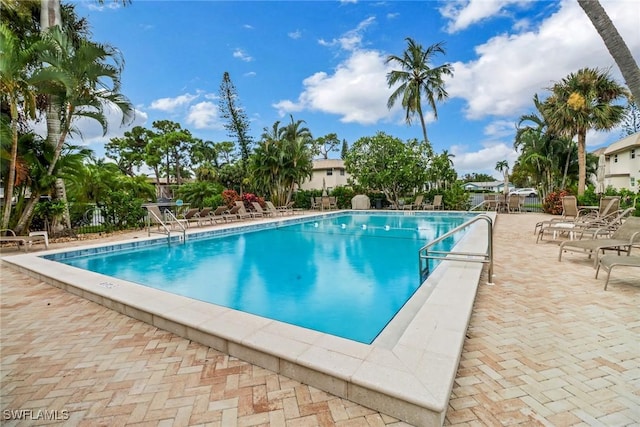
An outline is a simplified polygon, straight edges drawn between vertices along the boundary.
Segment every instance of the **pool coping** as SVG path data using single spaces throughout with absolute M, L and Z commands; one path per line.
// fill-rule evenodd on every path
M 368 345 L 185 297 L 65 265 L 41 257 L 50 254 L 119 245 L 146 244 L 167 238 L 154 236 L 148 238 L 45 251 L 4 257 L 3 261 L 40 280 L 139 320 L 216 349 L 230 355 L 419 426 L 442 425 L 453 385 L 483 266 L 476 263 L 442 262 L 374 342 Z M 455 248 L 460 251 L 477 252 L 486 248 L 487 233 L 482 221 L 473 225 Z M 229 229 L 256 227 L 269 223 L 288 222 L 284 217 L 260 222 L 234 224 Z M 293 220 L 308 221 L 311 216 L 297 216 Z M 201 230 L 192 230 L 186 236 L 196 236 Z M 343 213 L 321 213 L 320 217 Z M 447 286 L 433 286 L 444 282 Z

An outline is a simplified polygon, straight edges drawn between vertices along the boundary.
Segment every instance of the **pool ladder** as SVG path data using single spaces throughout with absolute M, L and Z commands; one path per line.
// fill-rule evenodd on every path
M 430 273 L 428 259 L 451 261 L 479 262 L 488 264 L 488 283 L 492 283 L 493 267 L 493 241 L 492 237 L 493 231 L 493 221 L 489 216 L 482 214 L 466 222 L 443 235 L 419 249 L 419 270 L 421 282 L 425 281 Z M 439 251 L 431 249 L 434 245 L 476 222 L 482 220 L 486 221 L 488 230 L 488 243 L 486 252 L 482 253 L 449 251 Z
M 148 210 L 147 223 L 147 228 L 149 237 L 153 231 L 151 231 L 151 225 L 150 216 L 153 216 L 156 222 L 164 231 L 159 231 L 154 233 L 166 234 L 168 239 L 168 243 L 171 244 L 171 230 L 164 221 L 163 218 L 158 217 L 152 210 Z M 164 215 L 169 217 L 173 222 L 179 225 L 182 230 L 182 236 L 180 240 L 184 243 L 186 243 L 186 229 L 183 224 L 179 221 L 171 211 L 167 209 L 165 209 Z

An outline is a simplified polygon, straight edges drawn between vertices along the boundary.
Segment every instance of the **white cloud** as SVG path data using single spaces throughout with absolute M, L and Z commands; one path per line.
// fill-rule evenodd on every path
M 300 39 L 302 36 L 302 32 L 299 30 L 298 30 L 291 32 L 287 33 L 288 37 L 295 40 L 296 39 Z
M 281 101 L 274 105 L 281 115 L 306 109 L 314 111 L 320 111 L 341 116 L 340 121 L 346 123 L 373 124 L 381 120 L 390 120 L 392 115 L 386 107 L 386 102 L 391 92 L 386 83 L 386 75 L 389 70 L 384 63 L 385 58 L 377 51 L 360 51 L 353 52 L 349 58 L 339 65 L 333 74 L 319 72 L 303 80 L 304 90 L 296 102 L 285 100 Z M 394 112 L 400 109 L 394 107 Z
M 496 163 L 506 159 L 511 168 L 517 159 L 518 155 L 516 151 L 510 145 L 503 142 L 492 141 L 482 143 L 482 148 L 475 152 L 467 152 L 468 147 L 461 145 L 454 145 L 450 147 L 450 152 L 456 156 L 453 158 L 454 166 L 459 175 L 464 175 L 468 173 L 485 173 L 497 177 L 501 175 L 495 171 Z
M 367 28 L 375 23 L 375 17 L 370 17 L 360 22 L 356 28 L 345 33 L 340 37 L 331 41 L 319 40 L 319 44 L 323 46 L 337 46 L 347 51 L 353 51 L 360 48 L 362 44 L 363 33 Z
M 505 13 L 507 7 L 514 4 L 525 5 L 530 1 L 522 0 L 457 0 L 453 1 L 447 1 L 439 10 L 443 17 L 447 18 L 451 22 L 447 25 L 446 32 L 453 33 L 463 30 L 474 24 L 482 21 Z
M 156 100 L 152 101 L 150 108 L 167 112 L 172 112 L 178 108 L 189 104 L 195 99 L 197 99 L 199 95 L 187 94 L 189 93 L 172 98 L 163 98 Z
M 206 101 L 205 102 L 201 102 L 190 107 L 185 119 L 187 124 L 192 125 L 197 129 L 224 129 L 218 118 L 218 108 L 214 103 Z
M 476 47 L 477 59 L 466 63 L 454 62 L 454 77 L 446 82 L 450 97 L 459 97 L 467 100 L 466 117 L 474 119 L 490 116 L 511 116 L 531 111 L 533 94 L 544 94 L 546 88 L 570 73 L 584 67 L 610 69 L 613 77 L 622 82 L 617 68 L 591 23 L 576 2 L 564 0 L 558 11 L 541 24 L 538 29 L 520 34 L 497 36 Z M 640 39 L 637 35 L 638 17 L 629 12 L 630 3 L 622 1 L 603 4 L 633 52 L 640 52 Z
M 241 60 L 246 62 L 250 62 L 253 61 L 253 58 L 241 49 L 236 49 L 233 53 L 233 57 Z

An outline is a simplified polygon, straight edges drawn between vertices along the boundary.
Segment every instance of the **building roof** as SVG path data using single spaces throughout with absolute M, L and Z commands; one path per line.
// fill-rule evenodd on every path
M 318 160 L 313 160 L 313 170 L 326 169 L 334 169 L 332 168 L 340 169 L 345 169 L 344 161 L 341 159 L 322 159 Z
M 491 181 L 489 182 L 468 182 L 463 185 L 465 186 L 472 185 L 476 187 L 496 187 L 504 184 L 504 181 Z
M 628 136 L 612 144 L 605 149 L 604 154 L 607 155 L 611 155 L 636 148 L 640 148 L 640 132 L 636 133 Z

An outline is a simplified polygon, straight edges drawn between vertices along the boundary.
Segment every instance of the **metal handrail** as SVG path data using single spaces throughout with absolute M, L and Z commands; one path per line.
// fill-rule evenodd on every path
M 151 233 L 151 225 L 150 216 L 153 216 L 156 220 L 159 225 L 165 230 L 166 234 L 170 237 L 170 231 L 171 231 L 164 222 L 162 218 L 158 217 L 154 212 L 148 209 L 147 210 L 148 215 L 147 218 L 147 227 L 149 237 Z
M 425 245 L 419 249 L 419 275 L 423 282 L 430 273 L 428 260 L 431 259 L 453 261 L 480 262 L 489 264 L 488 273 L 488 282 L 492 283 L 493 267 L 493 240 L 492 236 L 493 230 L 493 221 L 489 216 L 482 214 L 466 222 Z M 483 253 L 448 251 L 440 251 L 430 250 L 431 247 L 452 235 L 480 220 L 487 221 L 488 229 L 488 240 L 487 251 Z
M 156 219 L 157 224 L 163 228 L 165 232 L 160 234 L 166 234 L 168 239 L 168 243 L 171 244 L 171 229 L 165 224 L 164 219 L 159 217 L 156 213 L 151 210 L 147 209 L 148 214 L 147 219 L 147 224 L 148 235 L 150 236 L 152 232 L 151 230 L 150 217 L 152 216 Z M 168 213 L 170 217 L 172 217 L 175 223 L 179 224 L 182 229 L 183 233 L 182 241 L 186 243 L 186 228 L 182 225 L 181 221 L 178 221 L 171 211 L 165 209 L 164 216 Z
M 175 216 L 171 210 L 167 209 L 165 209 L 164 215 L 169 217 L 173 222 L 178 224 L 182 230 L 183 237 L 181 241 L 186 242 L 186 227 L 183 225 L 181 220 L 180 220 Z

